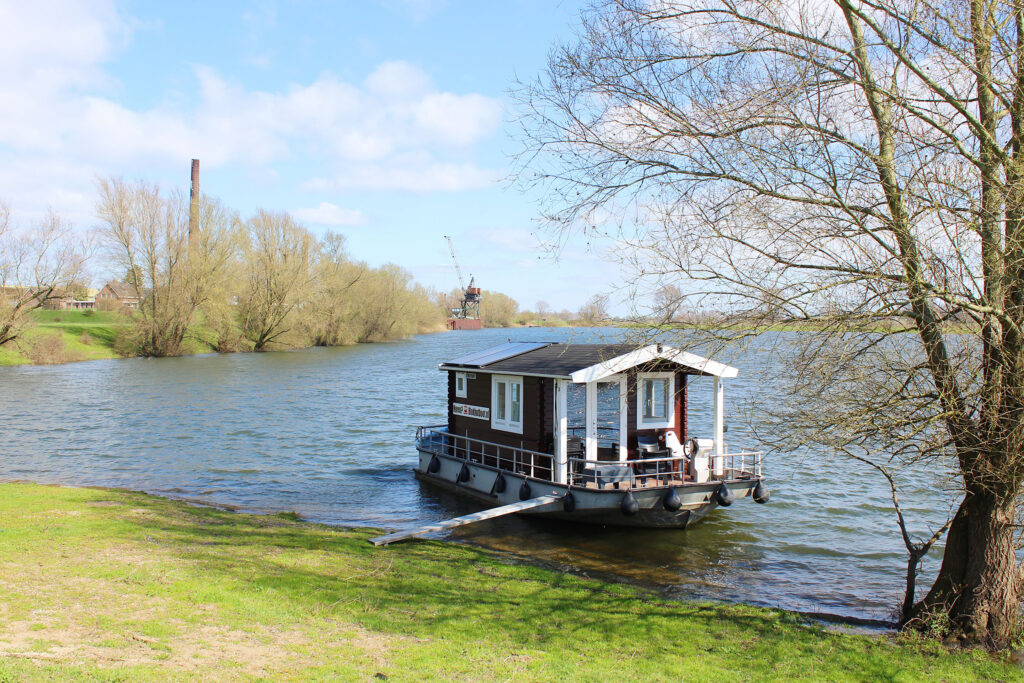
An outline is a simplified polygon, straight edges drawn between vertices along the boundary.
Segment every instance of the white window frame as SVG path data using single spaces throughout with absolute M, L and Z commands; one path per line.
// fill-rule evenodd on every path
M 467 373 L 463 372 L 455 372 L 455 396 L 458 398 L 466 398 L 468 391 L 468 380 Z M 459 385 L 461 379 L 462 388 L 460 392 Z
M 637 429 L 665 429 L 674 427 L 675 417 L 675 372 L 647 372 L 637 374 L 636 402 L 636 423 Z M 644 390 L 644 382 L 648 379 L 668 379 L 667 389 L 666 420 L 644 420 L 643 412 Z
M 494 429 L 519 434 L 523 434 L 524 395 L 523 390 L 523 376 L 492 375 L 491 408 L 491 427 Z M 510 417 L 512 402 L 512 385 L 516 384 L 519 388 L 519 422 L 514 422 L 509 418 L 499 417 L 498 404 L 498 392 L 499 382 L 505 382 L 505 405 Z

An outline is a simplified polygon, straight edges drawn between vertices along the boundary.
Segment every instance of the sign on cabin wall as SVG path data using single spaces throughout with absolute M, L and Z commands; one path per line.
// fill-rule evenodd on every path
M 453 403 L 452 407 L 452 411 L 454 415 L 462 416 L 480 419 L 489 420 L 489 408 L 458 403 Z

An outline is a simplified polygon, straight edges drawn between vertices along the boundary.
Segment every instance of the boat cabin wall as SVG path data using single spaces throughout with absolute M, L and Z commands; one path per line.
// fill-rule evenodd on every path
M 490 416 L 492 397 L 492 373 L 468 371 L 448 371 L 448 428 L 451 433 L 485 441 L 547 453 L 554 452 L 555 398 L 555 379 L 523 376 L 522 405 L 523 422 L 521 434 L 492 427 Z M 688 374 L 674 365 L 657 365 L 626 371 L 627 409 L 627 447 L 632 454 L 636 452 L 638 435 L 655 435 L 663 433 L 665 429 L 637 429 L 637 381 L 639 372 L 660 371 L 674 371 L 673 413 L 674 417 L 672 429 L 682 443 L 688 438 Z M 486 409 L 488 418 L 459 414 L 465 406 Z M 464 374 L 464 390 L 459 392 L 457 388 L 457 374 Z
M 522 376 L 522 434 L 492 427 L 490 416 L 492 409 L 492 373 L 477 371 L 465 371 L 465 397 L 457 395 L 457 371 L 448 371 L 448 432 L 486 441 L 546 453 L 553 453 L 554 379 Z M 486 409 L 488 418 L 457 414 L 456 407 L 467 406 Z
M 638 406 L 637 393 L 638 374 L 642 372 L 661 371 L 674 371 L 675 378 L 674 383 L 673 406 L 674 424 L 671 429 L 683 444 L 688 436 L 688 379 L 690 375 L 677 369 L 674 364 L 664 367 L 657 366 L 634 369 L 627 372 L 626 382 L 627 390 L 627 413 L 628 417 L 627 446 L 632 454 L 638 446 L 637 437 L 641 435 L 655 436 L 668 430 L 662 429 L 637 429 Z

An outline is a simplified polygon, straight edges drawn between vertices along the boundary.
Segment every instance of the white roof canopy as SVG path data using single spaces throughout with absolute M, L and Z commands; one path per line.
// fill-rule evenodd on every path
M 678 364 L 707 375 L 723 378 L 733 378 L 739 374 L 736 368 L 684 351 L 669 346 L 652 344 L 601 363 L 572 372 L 570 378 L 573 383 L 585 383 L 597 381 L 637 366 L 657 360 L 664 360 Z

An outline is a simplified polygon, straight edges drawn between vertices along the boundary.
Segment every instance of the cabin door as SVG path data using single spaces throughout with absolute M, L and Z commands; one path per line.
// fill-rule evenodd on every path
M 613 376 L 600 381 L 586 384 L 586 452 L 588 460 L 613 460 L 626 461 L 628 453 L 626 442 L 626 389 L 624 376 Z

